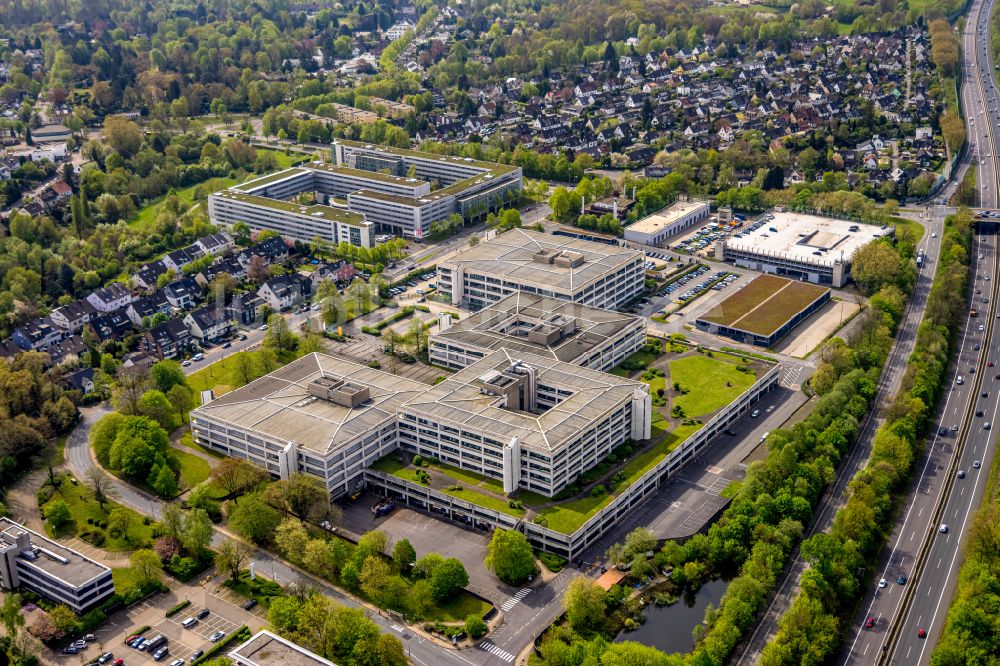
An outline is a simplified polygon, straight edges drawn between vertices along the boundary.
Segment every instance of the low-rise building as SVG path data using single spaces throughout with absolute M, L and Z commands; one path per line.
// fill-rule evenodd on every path
M 256 294 L 275 311 L 282 311 L 290 308 L 309 294 L 310 280 L 295 274 L 290 274 L 271 278 L 264 282 Z
M 164 287 L 163 292 L 169 304 L 173 307 L 182 310 L 186 310 L 194 307 L 202 299 L 202 288 L 193 277 L 184 277 L 169 284 Z
M 82 330 L 84 325 L 89 322 L 92 317 L 96 315 L 97 311 L 91 303 L 84 299 L 80 299 L 64 306 L 57 308 L 50 313 L 51 320 L 57 326 L 70 333 L 78 333 Z
M 12 334 L 12 341 L 21 349 L 27 351 L 37 351 L 46 349 L 59 341 L 68 334 L 66 330 L 56 325 L 50 317 L 46 316 L 34 320 L 23 325 L 14 330 Z
M 128 288 L 123 283 L 111 283 L 105 287 L 100 288 L 90 293 L 86 298 L 98 312 L 107 313 L 126 307 L 133 299 L 132 295 Z
M 175 358 L 183 353 L 188 348 L 192 341 L 192 336 L 190 331 L 181 319 L 172 319 L 154 327 L 145 333 L 140 344 L 142 350 L 155 356 L 161 360 L 167 358 Z
M 260 630 L 252 637 L 229 652 L 229 656 L 235 666 L 336 666 L 335 664 L 290 641 L 267 630 Z
M 145 319 L 154 317 L 157 314 L 162 314 L 169 315 L 171 312 L 171 306 L 163 290 L 156 290 L 149 294 L 141 297 L 133 301 L 126 309 L 126 313 L 129 318 L 136 327 L 143 327 Z
M 220 304 L 210 304 L 188 313 L 183 320 L 195 338 L 202 343 L 211 343 L 216 342 L 228 336 L 233 331 L 233 325 L 231 320 L 228 316 L 225 308 Z
M 0 518 L 0 589 L 9 592 L 22 588 L 32 591 L 58 604 L 64 604 L 77 613 L 81 613 L 109 597 L 115 592 L 111 569 L 87 557 L 19 524 L 8 518 Z
M 707 202 L 699 201 L 679 201 L 658 212 L 648 216 L 624 228 L 624 238 L 628 241 L 650 246 L 661 247 L 664 241 L 671 236 L 700 222 L 707 220 L 711 209 Z

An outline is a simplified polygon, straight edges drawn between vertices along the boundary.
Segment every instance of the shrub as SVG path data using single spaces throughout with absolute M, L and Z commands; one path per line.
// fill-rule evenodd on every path
M 538 558 L 549 571 L 553 573 L 557 573 L 563 569 L 567 563 L 567 560 L 555 554 L 544 551 L 539 551 L 537 554 Z
M 419 455 L 414 455 L 412 461 L 413 465 L 418 467 L 423 466 L 424 462 L 423 456 Z
M 380 369 L 381 367 L 381 363 L 377 360 L 372 360 L 372 361 L 368 363 L 368 367 L 372 368 L 373 369 Z
M 592 496 L 596 497 L 606 493 L 606 489 L 604 485 L 599 484 L 592 488 L 591 493 Z
M 472 614 L 467 617 L 464 624 L 465 632 L 473 639 L 477 639 L 486 634 L 488 627 L 482 617 Z
M 175 553 L 168 563 L 164 567 L 165 570 L 180 580 L 186 582 L 196 575 L 202 568 L 200 564 L 195 560 L 189 557 L 183 557 Z
M 39 506 L 42 506 L 49 502 L 55 492 L 55 488 L 47 484 L 39 489 L 36 494 L 36 499 Z
M 190 600 L 185 600 L 168 609 L 165 613 L 165 617 L 171 617 L 190 605 Z

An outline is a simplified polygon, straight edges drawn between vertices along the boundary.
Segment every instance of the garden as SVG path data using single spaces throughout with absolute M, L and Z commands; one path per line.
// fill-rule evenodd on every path
M 93 490 L 69 475 L 56 474 L 54 484 L 47 480 L 37 493 L 37 501 L 45 522 L 45 530 L 50 537 L 57 538 L 69 535 L 76 536 L 107 551 L 128 551 L 148 546 L 151 541 L 151 520 L 115 502 L 105 495 L 99 497 Z

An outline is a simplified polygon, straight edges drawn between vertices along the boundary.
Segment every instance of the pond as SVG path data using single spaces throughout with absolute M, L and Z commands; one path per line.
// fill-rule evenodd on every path
M 706 608 L 710 603 L 717 608 L 729 582 L 720 578 L 705 583 L 696 593 L 687 593 L 678 601 L 668 606 L 658 607 L 652 604 L 645 608 L 646 622 L 636 630 L 631 632 L 623 631 L 615 638 L 616 643 L 627 640 L 638 642 L 666 652 L 689 652 L 695 644 L 691 633 L 695 627 L 703 621 Z

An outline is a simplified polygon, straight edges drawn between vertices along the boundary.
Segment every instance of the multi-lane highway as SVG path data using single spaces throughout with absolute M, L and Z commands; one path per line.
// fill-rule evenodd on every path
M 992 427 L 1000 412 L 1000 335 L 993 337 L 999 274 L 995 230 L 981 227 L 975 239 L 969 297 L 980 316 L 967 318 L 957 342 L 958 358 L 948 377 L 948 391 L 936 416 L 924 457 L 917 464 L 918 476 L 905 503 L 873 576 L 873 584 L 860 605 L 843 656 L 844 664 L 898 663 L 926 665 L 943 627 L 962 558 L 962 544 L 969 519 L 982 500 L 997 438 Z M 979 205 L 995 209 L 998 203 L 997 162 L 995 127 L 999 121 L 997 95 L 988 46 L 989 18 L 994 0 L 975 0 L 963 36 L 963 104 L 969 135 L 970 160 L 977 168 Z

